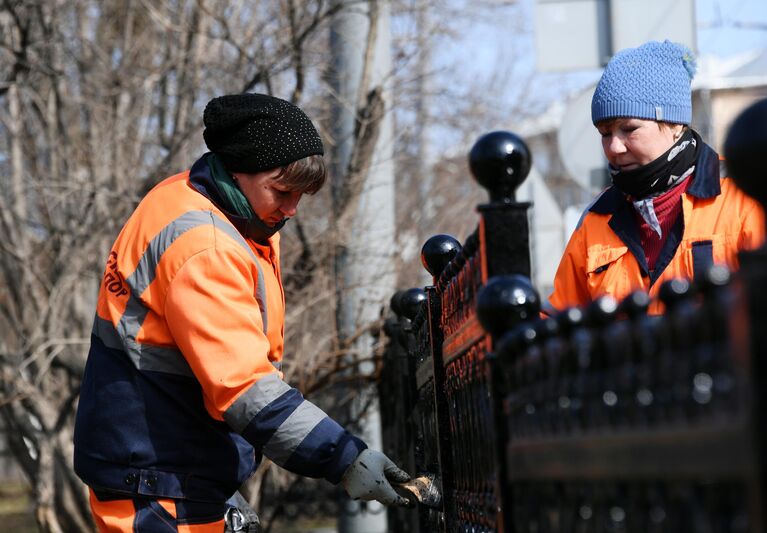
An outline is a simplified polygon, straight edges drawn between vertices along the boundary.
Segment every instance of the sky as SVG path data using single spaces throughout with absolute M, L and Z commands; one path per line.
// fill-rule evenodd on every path
M 494 73 L 505 68 L 513 70 L 506 84 L 492 87 L 489 92 L 497 99 L 494 108 L 498 110 L 494 117 L 490 117 L 483 130 L 508 129 L 513 131 L 527 120 L 556 102 L 563 101 L 563 95 L 574 95 L 579 91 L 590 100 L 590 92 L 581 91 L 599 79 L 601 68 L 563 73 L 535 73 L 536 64 L 532 16 L 535 0 L 517 0 L 517 5 L 510 7 L 506 13 L 498 12 L 496 17 L 483 21 L 474 21 L 457 43 L 446 43 L 440 54 L 446 65 L 461 64 L 461 76 L 465 83 L 474 83 L 480 92 Z M 767 49 L 767 0 L 695 0 L 697 53 L 699 57 L 714 56 L 723 59 L 759 49 Z M 585 121 L 575 123 L 574 148 L 568 154 L 579 153 L 579 157 L 565 157 L 563 161 L 586 161 L 576 169 L 593 168 L 593 154 L 598 162 L 603 158 L 598 137 L 590 127 L 590 116 L 587 103 Z M 535 77 L 533 89 L 516 90 L 518 85 L 523 85 L 525 75 Z M 579 218 L 580 209 L 572 209 L 574 216 L 566 222 L 572 228 Z M 584 144 L 576 134 L 585 130 L 585 142 L 593 142 L 593 147 Z M 538 283 L 546 284 L 545 280 L 538 279 Z M 557 252 L 550 255 L 556 260 Z M 646 0 L 621 0 L 639 2 Z M 527 117 L 522 114 L 526 111 L 530 112 Z M 456 150 L 466 150 L 465 145 Z M 589 176 L 584 170 L 580 175 Z M 678 0 L 665 0 L 670 3 Z
M 598 80 L 601 69 L 549 73 L 537 71 L 533 16 L 535 0 L 518 0 L 509 7 L 499 7 L 490 15 L 456 23 L 458 39 L 454 36 L 439 43 L 432 55 L 438 72 L 443 68 L 445 75 L 436 83 L 454 85 L 458 83 L 471 87 L 473 91 L 485 93 L 490 108 L 505 111 L 486 124 L 486 128 L 511 127 L 509 117 L 533 116 L 544 111 L 553 102 L 577 93 Z M 695 0 L 697 52 L 700 57 L 712 55 L 721 58 L 728 58 L 751 50 L 767 48 L 767 0 Z M 448 144 L 454 141 L 460 146 L 461 138 L 450 139 L 450 132 L 440 132 L 449 137 Z M 460 5 L 463 0 L 452 0 Z M 638 2 L 644 0 L 620 0 Z M 496 0 L 500 5 L 505 0 Z
M 696 0 L 696 14 L 698 29 L 698 49 L 701 54 L 709 54 L 726 57 L 739 52 L 757 48 L 767 48 L 767 0 Z
M 503 64 L 510 49 L 521 50 L 521 60 L 529 62 L 530 68 L 534 68 L 535 52 L 532 20 L 534 0 L 518 0 L 516 5 L 504 10 L 499 9 L 496 16 L 488 20 L 472 21 L 471 27 L 462 32 L 462 38 L 446 44 L 437 55 L 437 61 L 446 64 L 461 64 L 464 71 L 470 78 Z M 767 0 L 695 0 L 698 54 L 703 55 L 713 55 L 727 57 L 756 48 L 767 48 Z

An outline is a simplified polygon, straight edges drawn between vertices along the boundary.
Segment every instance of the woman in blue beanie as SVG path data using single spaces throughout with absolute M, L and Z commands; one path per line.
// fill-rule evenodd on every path
M 738 251 L 758 247 L 764 240 L 764 215 L 757 203 L 745 195 L 721 172 L 720 157 L 690 126 L 692 115 L 690 84 L 695 72 L 695 61 L 690 50 L 676 42 L 653 42 L 620 51 L 609 62 L 595 90 L 592 101 L 592 120 L 600 135 L 613 183 L 587 208 L 569 241 L 558 268 L 549 302 L 554 309 L 586 304 L 606 293 L 620 300 L 638 288 L 647 291 L 654 297 L 663 281 L 675 278 L 695 279 L 714 264 L 724 264 L 733 269 L 738 267 Z M 654 298 L 650 313 L 659 313 L 662 305 Z

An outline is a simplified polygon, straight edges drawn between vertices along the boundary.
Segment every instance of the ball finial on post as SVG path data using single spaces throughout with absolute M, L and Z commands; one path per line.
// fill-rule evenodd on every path
M 540 311 L 540 299 L 537 292 L 527 277 L 520 275 L 505 275 L 491 278 L 488 282 L 479 292 L 477 296 L 477 317 L 483 328 L 493 336 L 497 338 L 521 322 L 535 319 Z
M 390 300 L 390 307 L 393 313 L 398 317 L 403 316 L 402 300 L 406 290 L 399 290 L 393 294 Z
M 426 302 L 427 298 L 425 291 L 420 288 L 412 288 L 404 291 L 401 297 L 400 303 L 402 310 L 402 316 L 411 320 L 415 318 L 422 305 Z
M 763 99 L 745 109 L 734 121 L 726 137 L 724 148 L 724 155 L 728 172 L 739 188 L 762 204 L 763 207 L 767 206 L 767 182 L 764 178 L 764 156 L 767 151 L 767 99 Z
M 460 252 L 462 247 L 458 240 L 449 235 L 443 234 L 438 234 L 429 238 L 424 244 L 421 251 L 421 261 L 426 270 L 435 278 L 439 277 L 443 270 L 456 254 Z
M 494 131 L 481 136 L 476 142 L 469 153 L 469 162 L 471 171 L 476 181 L 488 191 L 491 203 L 510 203 L 515 201 L 515 192 L 527 176 L 531 168 L 532 158 L 528 147 L 520 137 L 513 133 L 506 131 Z
M 685 302 L 691 301 L 693 294 L 693 289 L 689 280 L 682 278 L 674 278 L 663 283 L 660 288 L 658 294 L 660 299 L 666 307 L 668 311 L 673 311 L 679 308 Z

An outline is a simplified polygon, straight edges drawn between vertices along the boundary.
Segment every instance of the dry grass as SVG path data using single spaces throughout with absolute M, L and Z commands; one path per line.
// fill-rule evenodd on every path
M 39 533 L 39 529 L 37 526 L 32 513 L 30 499 L 29 488 L 26 484 L 19 482 L 7 482 L 0 486 L 0 522 L 2 531 L 12 531 L 15 533 Z

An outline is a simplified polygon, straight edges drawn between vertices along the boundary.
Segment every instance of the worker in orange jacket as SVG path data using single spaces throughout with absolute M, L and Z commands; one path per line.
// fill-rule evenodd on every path
M 284 298 L 279 259 L 279 229 L 295 214 L 301 197 L 319 191 L 326 178 L 322 142 L 310 119 L 299 108 L 281 99 L 259 94 L 240 94 L 211 99 L 204 112 L 204 138 L 209 149 L 188 171 L 166 179 L 149 192 L 128 220 L 111 248 L 100 290 L 89 355 L 82 384 L 75 429 L 75 470 L 90 488 L 91 507 L 99 531 L 152 532 L 158 531 L 224 532 L 225 516 L 236 522 L 243 518 L 229 500 L 257 467 L 262 454 L 291 472 L 342 483 L 351 497 L 391 504 L 406 504 L 389 483 L 406 481 L 409 477 L 380 452 L 371 450 L 285 382 L 280 370 L 283 354 Z
M 602 138 L 602 144 L 613 182 L 585 211 L 566 247 L 554 280 L 554 290 L 549 299 L 551 311 L 588 303 L 602 295 L 610 295 L 620 300 L 634 290 L 641 289 L 656 297 L 661 283 L 674 278 L 696 279 L 715 263 L 737 269 L 739 251 L 758 247 L 765 239 L 764 213 L 758 203 L 743 194 L 727 176 L 716 152 L 703 142 L 699 134 L 689 127 L 692 116 L 690 84 L 695 72 L 695 62 L 691 52 L 682 45 L 667 41 L 653 42 L 617 52 L 605 69 L 592 98 L 592 120 Z M 654 298 L 649 311 L 656 314 L 662 311 L 662 304 Z

